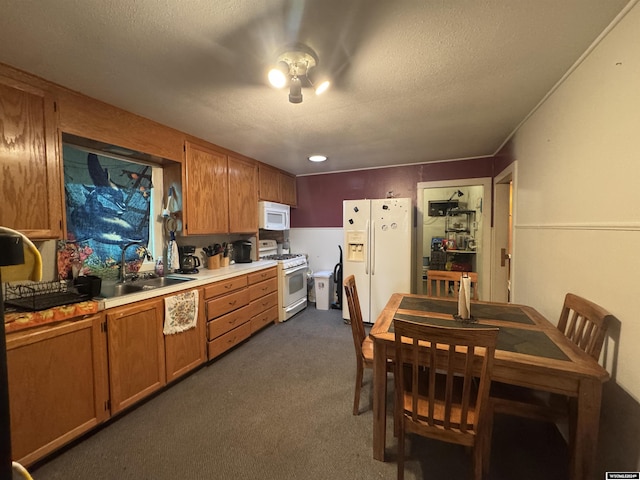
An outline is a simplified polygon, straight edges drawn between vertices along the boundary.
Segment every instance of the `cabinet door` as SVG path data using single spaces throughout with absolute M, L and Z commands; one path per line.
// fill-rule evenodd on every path
M 164 336 L 166 362 L 167 382 L 170 382 L 192 370 L 206 361 L 205 304 L 203 297 L 203 290 L 199 290 L 198 315 L 198 319 L 196 327 L 179 333 Z
M 62 234 L 63 203 L 61 194 L 62 178 L 58 150 L 55 105 L 53 97 L 46 92 L 30 85 L 0 75 L 0 170 L 2 174 L 0 185 L 0 224 L 20 231 L 32 238 L 61 238 Z
M 259 196 L 260 200 L 265 201 L 280 202 L 280 196 L 279 191 L 280 187 L 279 182 L 279 171 L 264 164 L 259 164 Z
M 203 234 L 228 233 L 229 225 L 229 214 L 227 156 L 186 141 L 186 183 L 183 187 L 185 218 L 184 219 L 184 229 L 186 234 Z
M 280 199 L 281 203 L 287 204 L 294 207 L 297 206 L 297 200 L 296 181 L 295 177 L 284 173 L 280 173 L 279 178 L 279 183 Z
M 258 230 L 257 164 L 255 162 L 242 160 L 230 156 L 228 159 L 229 163 L 229 233 L 239 233 L 254 232 Z
M 111 309 L 106 312 L 108 335 L 109 369 L 111 397 L 111 412 L 114 414 L 132 405 L 166 384 L 163 330 L 163 299 L 154 299 Z
M 102 315 L 95 315 L 90 317 L 60 324 L 53 327 L 7 335 L 7 360 L 11 418 L 11 436 L 13 458 L 23 464 L 29 465 L 104 421 L 110 415 L 107 408 L 108 394 L 106 336 L 104 332 Z

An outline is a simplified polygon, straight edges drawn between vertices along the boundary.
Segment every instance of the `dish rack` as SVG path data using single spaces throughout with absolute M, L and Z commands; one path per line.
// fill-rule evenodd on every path
M 48 282 L 38 282 L 19 284 L 7 284 L 5 292 L 5 305 L 14 307 L 24 311 L 35 311 L 44 310 L 58 306 L 81 302 L 90 298 L 89 294 L 84 294 L 78 293 L 72 281 L 50 281 Z

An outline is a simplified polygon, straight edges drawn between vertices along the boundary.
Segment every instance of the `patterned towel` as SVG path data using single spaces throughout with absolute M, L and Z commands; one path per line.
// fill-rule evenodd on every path
M 197 323 L 198 309 L 198 302 L 199 298 L 197 289 L 188 292 L 182 293 L 169 297 L 165 298 L 165 319 L 163 333 L 167 335 L 178 333 L 195 327 Z

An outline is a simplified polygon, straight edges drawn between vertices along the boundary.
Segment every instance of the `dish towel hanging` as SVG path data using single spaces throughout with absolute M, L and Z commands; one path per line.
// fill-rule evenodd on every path
M 181 332 L 195 327 L 197 323 L 199 294 L 197 290 L 193 290 L 186 292 L 177 294 L 173 296 L 165 298 L 165 319 L 163 331 L 164 335 L 169 335 Z
M 178 248 L 175 237 L 175 234 L 172 230 L 170 233 L 170 238 L 167 249 L 168 258 L 167 261 L 167 267 L 171 272 L 175 272 L 180 269 L 179 258 L 179 253 Z

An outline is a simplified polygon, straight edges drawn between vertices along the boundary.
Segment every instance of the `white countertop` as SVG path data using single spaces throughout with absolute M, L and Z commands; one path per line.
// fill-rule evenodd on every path
M 100 302 L 100 309 L 102 310 L 132 303 L 184 290 L 188 290 L 217 281 L 228 279 L 236 276 L 253 272 L 277 265 L 277 261 L 271 260 L 260 260 L 249 263 L 235 264 L 213 270 L 209 270 L 205 268 L 201 268 L 198 274 L 169 274 L 166 276 L 174 276 L 190 278 L 194 280 L 169 286 L 157 288 L 115 297 L 93 299 Z

